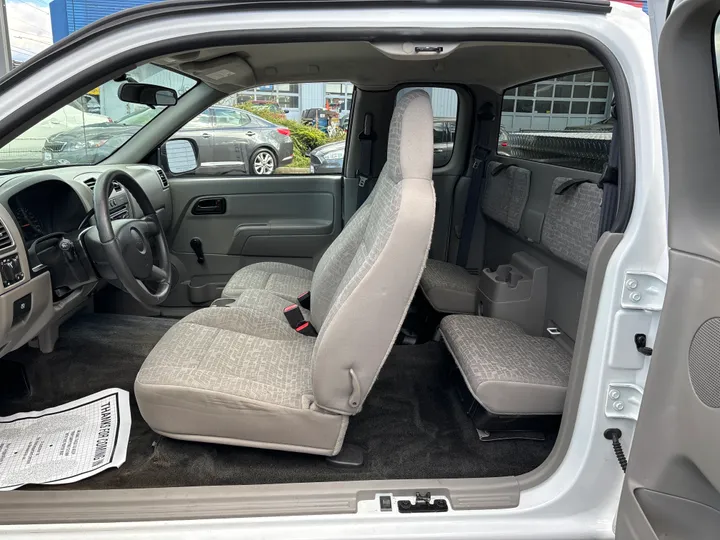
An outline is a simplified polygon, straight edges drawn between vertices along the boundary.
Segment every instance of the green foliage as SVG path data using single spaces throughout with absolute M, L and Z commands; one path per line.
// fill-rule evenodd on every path
M 344 132 L 331 138 L 325 133 L 319 129 L 285 118 L 283 114 L 274 113 L 262 107 L 254 106 L 248 103 L 242 103 L 236 107 L 250 112 L 273 123 L 287 127 L 290 131 L 290 135 L 293 141 L 293 149 L 294 157 L 292 166 L 299 167 L 309 167 L 310 161 L 306 154 L 318 147 L 328 143 L 345 139 L 345 134 Z

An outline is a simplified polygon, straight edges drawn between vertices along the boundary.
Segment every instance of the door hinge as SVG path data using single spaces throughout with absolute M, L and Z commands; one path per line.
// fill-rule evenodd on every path
M 607 387 L 605 416 L 609 418 L 619 418 L 637 420 L 644 389 L 636 385 L 628 383 L 610 383 Z

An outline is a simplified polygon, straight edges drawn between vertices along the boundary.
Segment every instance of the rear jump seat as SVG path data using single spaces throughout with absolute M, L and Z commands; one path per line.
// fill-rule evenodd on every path
M 529 336 L 514 322 L 472 315 L 461 314 L 445 316 L 440 323 L 440 332 L 462 375 L 474 399 L 493 415 L 557 415 L 562 413 L 572 359 L 572 355 L 553 338 Z M 592 181 L 556 178 L 552 188 L 553 194 L 548 207 L 540 243 L 554 255 L 586 271 L 598 236 L 602 190 Z
M 510 230 L 517 233 L 520 228 L 521 220 L 529 195 L 531 174 L 529 170 L 513 165 L 505 165 L 492 160 L 488 165 L 482 201 L 482 211 L 487 217 L 496 221 Z M 470 273 L 463 267 L 443 261 L 428 259 L 426 267 L 420 281 L 420 289 L 435 310 L 441 313 L 474 313 L 476 309 L 476 291 L 478 276 Z

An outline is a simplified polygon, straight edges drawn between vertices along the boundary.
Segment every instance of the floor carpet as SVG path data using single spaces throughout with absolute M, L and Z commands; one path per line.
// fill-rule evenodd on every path
M 343 469 L 331 466 L 321 457 L 293 453 L 179 441 L 160 436 L 151 431 L 140 415 L 135 400 L 131 399 L 133 420 L 127 461 L 121 468 L 109 470 L 78 483 L 40 489 L 92 489 L 304 482 L 385 479 L 487 477 L 515 475 L 527 472 L 541 464 L 551 450 L 554 440 L 481 442 L 448 381 L 449 360 L 441 344 L 432 342 L 423 345 L 397 346 L 393 349 L 361 413 L 351 419 L 345 442 L 361 446 L 366 452 L 364 465 L 357 469 Z M 167 319 L 114 315 L 91 314 L 78 316 L 63 326 L 55 352 L 46 355 L 26 347 L 5 358 L 23 363 L 32 389 L 31 395 L 20 399 L 0 401 L 0 416 L 58 405 L 110 387 L 121 387 L 131 392 L 134 378 L 144 359 L 154 345 L 175 321 Z

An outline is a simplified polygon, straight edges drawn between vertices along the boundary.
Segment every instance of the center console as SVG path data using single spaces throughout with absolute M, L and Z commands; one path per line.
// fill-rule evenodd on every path
M 521 251 L 513 254 L 509 263 L 500 265 L 495 269 L 485 268 L 479 274 L 477 297 L 477 315 L 513 321 L 519 325 L 530 335 L 542 336 L 545 326 L 545 315 L 548 281 L 548 267 L 527 253 Z

